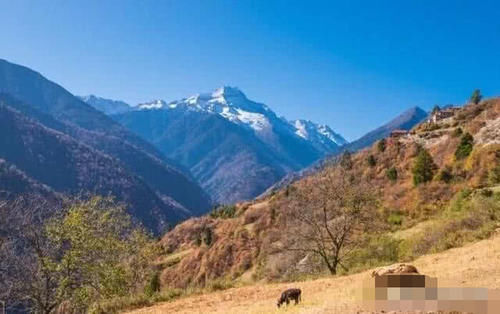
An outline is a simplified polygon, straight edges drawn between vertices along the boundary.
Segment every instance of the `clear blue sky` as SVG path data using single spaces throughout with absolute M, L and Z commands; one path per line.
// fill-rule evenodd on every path
M 500 4 L 496 1 L 307 1 L 168 0 L 162 1 L 23 1 L 0 0 L 0 58 L 31 67 L 77 94 L 93 94 L 126 101 L 132 104 L 157 98 L 172 100 L 211 90 L 223 84 L 240 87 L 251 99 L 265 103 L 286 118 L 305 118 L 327 124 L 351 140 L 374 128 L 410 106 L 430 108 L 435 104 L 463 103 L 474 88 L 481 88 L 486 96 L 500 95 Z

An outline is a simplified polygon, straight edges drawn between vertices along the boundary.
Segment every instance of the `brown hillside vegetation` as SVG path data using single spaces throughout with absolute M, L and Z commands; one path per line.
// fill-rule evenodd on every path
M 300 282 L 258 285 L 235 288 L 212 293 L 188 297 L 131 312 L 132 313 L 260 313 L 357 313 L 361 308 L 355 301 L 355 295 L 363 280 L 370 277 L 370 271 L 353 275 Z M 424 256 L 412 262 L 420 272 L 438 278 L 439 287 L 487 287 L 491 289 L 500 289 L 500 236 L 496 235 L 490 239 L 440 253 Z M 303 302 L 297 306 L 292 305 L 285 309 L 277 309 L 275 303 L 282 290 L 290 287 L 299 287 L 302 291 Z
M 352 273 L 382 264 L 410 260 L 420 255 L 443 250 L 488 237 L 498 224 L 500 196 L 491 189 L 500 183 L 500 140 L 497 127 L 500 119 L 500 99 L 496 98 L 465 106 L 455 111 L 454 116 L 434 123 L 424 122 L 407 134 L 387 138 L 384 145 L 378 144 L 352 155 L 343 155 L 341 165 L 333 163 L 314 175 L 303 179 L 262 200 L 225 207 L 211 215 L 186 221 L 164 236 L 160 243 L 164 252 L 157 262 L 163 287 L 181 288 L 203 286 L 223 288 L 240 283 L 289 280 L 325 274 L 325 267 L 316 254 L 290 250 L 289 230 L 298 225 L 290 225 L 290 211 L 298 195 L 317 192 L 324 184 L 324 178 L 343 169 L 349 178 L 367 185 L 377 201 L 371 232 L 358 233 L 353 239 L 358 245 L 349 248 L 349 255 L 338 270 L 342 273 Z M 415 182 L 415 167 L 422 155 L 430 155 L 429 174 L 420 182 Z M 473 135 L 473 143 L 468 142 L 467 133 Z

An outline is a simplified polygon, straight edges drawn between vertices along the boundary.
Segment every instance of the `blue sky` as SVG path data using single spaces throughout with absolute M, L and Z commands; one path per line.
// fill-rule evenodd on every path
M 177 1 L 20 1 L 0 0 L 0 58 L 31 67 L 77 94 L 94 94 L 105 97 L 124 100 L 132 104 L 158 98 L 168 101 L 211 90 L 222 85 L 238 86 L 253 100 L 264 102 L 285 118 L 304 118 L 329 125 L 348 139 L 353 140 L 411 106 L 417 105 L 427 109 L 436 104 L 463 103 L 474 88 L 480 88 L 486 96 L 500 95 L 500 4 L 494 1 L 270 1 L 181 0 Z

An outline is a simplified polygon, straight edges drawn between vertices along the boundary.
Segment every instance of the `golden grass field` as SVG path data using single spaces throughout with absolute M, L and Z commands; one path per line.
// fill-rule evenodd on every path
M 368 278 L 370 271 L 347 276 L 328 278 L 292 283 L 268 284 L 259 284 L 206 294 L 186 297 L 171 302 L 161 303 L 151 307 L 139 309 L 129 313 L 222 313 L 226 314 L 241 313 L 356 313 L 362 310 L 355 300 L 357 290 L 361 286 L 363 279 Z M 438 278 L 439 286 L 454 287 L 475 287 L 500 288 L 500 233 L 489 239 L 485 240 L 459 248 L 449 250 L 441 253 L 423 256 L 412 263 L 418 268 L 421 273 Z M 297 287 L 302 289 L 302 303 L 297 306 L 292 305 L 280 309 L 276 308 L 276 301 L 283 289 Z

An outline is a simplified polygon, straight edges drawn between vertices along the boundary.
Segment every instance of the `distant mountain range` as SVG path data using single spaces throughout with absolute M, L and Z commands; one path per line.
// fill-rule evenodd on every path
M 348 144 L 345 148 L 351 151 L 356 151 L 363 148 L 370 146 L 377 141 L 390 135 L 391 132 L 398 129 L 405 130 L 409 130 L 424 120 L 428 117 L 429 113 L 422 109 L 418 107 L 412 107 L 399 115 L 387 123 L 374 130 L 369 132 L 365 135 L 358 139 Z
M 278 116 L 266 105 L 249 100 L 243 92 L 236 88 L 224 86 L 211 93 L 200 94 L 168 103 L 162 100 L 157 100 L 140 104 L 119 114 L 110 114 L 117 110 L 116 102 L 104 99 L 88 101 L 92 105 L 101 107 L 117 121 L 153 144 L 170 158 L 177 161 L 190 170 L 193 175 L 217 203 L 227 203 L 254 198 L 288 173 L 302 169 L 329 154 L 337 152 L 347 141 L 328 127 L 303 120 L 290 121 Z
M 428 112 L 418 107 L 412 107 L 399 115 L 390 121 L 374 130 L 369 132 L 353 142 L 345 144 L 342 148 L 342 151 L 346 151 L 355 152 L 371 146 L 377 141 L 387 137 L 395 130 L 409 130 L 423 121 L 429 116 Z M 324 167 L 323 166 L 337 160 L 340 152 L 337 152 L 326 157 L 306 168 L 299 171 L 291 172 L 267 189 L 260 197 L 264 197 L 275 191 L 279 190 L 292 183 L 302 178 L 313 174 Z
M 224 86 L 210 93 L 203 93 L 175 101 L 156 100 L 131 106 L 122 102 L 93 96 L 80 97 L 96 108 L 104 112 L 123 125 L 154 145 L 167 156 L 188 169 L 216 203 L 230 203 L 254 198 L 265 191 L 270 191 L 314 171 L 321 165 L 325 158 L 330 159 L 343 150 L 355 151 L 369 146 L 378 140 L 388 136 L 393 130 L 400 129 L 408 130 L 425 119 L 429 113 L 418 107 L 411 108 L 384 125 L 368 133 L 352 143 L 348 143 L 344 138 L 329 127 L 306 120 L 289 121 L 276 115 L 268 106 L 248 99 L 242 91 L 234 87 Z
M 116 100 L 107 99 L 95 96 L 96 95 L 90 95 L 86 96 L 76 96 L 96 109 L 103 112 L 108 115 L 124 113 L 132 109 L 129 104 L 122 101 Z
M 350 143 L 329 127 L 305 120 L 290 121 L 276 115 L 267 105 L 250 100 L 240 89 L 224 86 L 210 93 L 203 93 L 172 102 L 157 100 L 132 106 L 124 102 L 92 96 L 76 97 L 60 86 L 32 70 L 0 59 L 0 198 L 11 198 L 28 191 L 54 199 L 68 195 L 93 194 L 112 195 L 129 205 L 130 212 L 151 230 L 157 232 L 190 216 L 204 214 L 216 203 L 228 203 L 255 198 L 278 182 L 285 182 L 299 173 L 310 173 L 311 165 L 316 165 L 346 149 L 357 150 L 370 145 L 395 129 L 409 129 L 424 119 L 428 114 L 420 108 L 412 108 L 387 124 Z
M 210 199 L 200 186 L 188 175 L 188 171 L 180 168 L 152 145 L 76 97 L 57 84 L 48 80 L 38 73 L 27 68 L 0 59 L 0 159 L 3 168 L 10 170 L 0 172 L 1 189 L 0 194 L 4 197 L 14 197 L 27 189 L 22 183 L 34 187 L 47 194 L 69 194 L 94 193 L 104 195 L 113 195 L 130 206 L 129 210 L 135 218 L 141 221 L 151 230 L 157 232 L 187 217 L 204 213 L 211 207 Z

